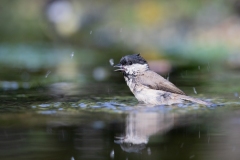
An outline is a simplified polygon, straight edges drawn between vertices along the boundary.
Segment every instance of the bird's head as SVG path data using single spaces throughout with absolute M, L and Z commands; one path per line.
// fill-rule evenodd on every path
M 128 75 L 136 75 L 149 69 L 149 68 L 148 64 L 146 60 L 139 55 L 141 54 L 134 54 L 132 55 L 127 55 L 121 58 L 120 62 L 118 62 L 120 63 L 116 65 L 113 67 L 117 67 L 119 68 L 114 71 L 120 71 Z

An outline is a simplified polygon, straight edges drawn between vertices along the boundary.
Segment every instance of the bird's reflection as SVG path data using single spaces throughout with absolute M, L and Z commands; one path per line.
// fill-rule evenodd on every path
M 149 137 L 157 133 L 160 134 L 164 133 L 170 129 L 174 126 L 174 121 L 175 117 L 173 113 L 166 112 L 162 111 L 164 112 L 135 112 L 129 113 L 129 114 L 126 118 L 126 126 L 124 136 L 118 137 L 114 137 L 116 138 L 115 143 L 119 144 L 124 151 L 129 152 L 139 152 L 145 148 L 149 140 Z

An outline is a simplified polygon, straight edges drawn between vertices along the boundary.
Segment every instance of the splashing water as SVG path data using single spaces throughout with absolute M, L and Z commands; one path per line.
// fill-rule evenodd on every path
M 109 62 L 112 67 L 114 64 L 114 59 L 110 59 Z
M 45 76 L 45 78 L 47 78 L 51 72 L 50 70 L 48 71 L 47 72 Z
M 196 95 L 197 93 L 197 92 L 194 86 L 193 89 L 193 90 Z

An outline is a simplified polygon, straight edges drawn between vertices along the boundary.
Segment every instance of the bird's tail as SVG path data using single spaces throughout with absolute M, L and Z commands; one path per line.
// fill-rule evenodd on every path
M 199 99 L 193 98 L 188 96 L 182 95 L 181 98 L 183 100 L 185 100 L 200 104 L 204 105 L 208 105 L 207 106 L 212 104 L 213 103 L 203 101 Z

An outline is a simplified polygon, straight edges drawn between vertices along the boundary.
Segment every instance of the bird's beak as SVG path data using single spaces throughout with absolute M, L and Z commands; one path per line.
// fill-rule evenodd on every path
M 115 67 L 119 68 L 113 71 L 119 72 L 120 71 L 124 71 L 124 69 L 121 64 L 118 64 L 113 67 Z

